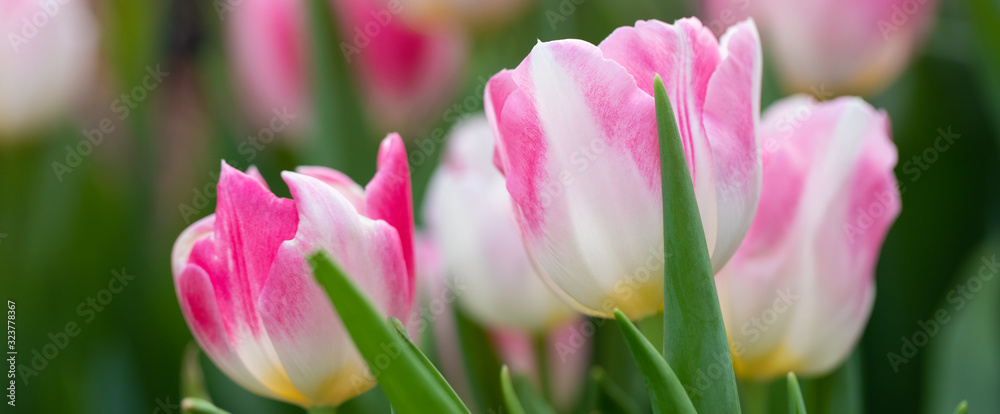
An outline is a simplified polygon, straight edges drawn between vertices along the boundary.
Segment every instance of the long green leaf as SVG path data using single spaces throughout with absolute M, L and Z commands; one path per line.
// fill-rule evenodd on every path
M 514 390 L 526 411 L 533 414 L 556 414 L 556 412 L 549 404 L 546 400 L 538 391 L 536 385 L 523 376 L 515 375 L 513 379 Z
M 653 407 L 655 413 L 664 414 L 668 413 L 693 414 L 697 413 L 683 386 L 674 372 L 655 348 L 620 310 L 615 309 L 615 316 L 621 331 L 636 362 L 644 376 Z
M 660 145 L 664 243 L 666 262 L 664 278 L 664 312 L 663 355 L 667 363 L 675 369 L 681 382 L 687 385 L 692 403 L 702 413 L 740 413 L 740 408 L 737 389 L 723 320 L 716 291 L 710 258 L 684 150 L 668 96 L 661 80 L 658 75 L 654 82 L 657 122 Z M 711 369 L 722 374 L 707 386 L 701 387 L 695 379 L 706 374 Z
M 806 414 L 805 404 L 797 378 L 794 373 L 789 372 L 787 376 L 788 402 L 789 414 Z
M 417 356 L 400 339 L 393 328 L 358 288 L 324 253 L 320 252 L 310 258 L 317 282 L 325 289 L 356 346 L 376 376 L 382 389 L 396 410 L 401 413 L 469 413 L 468 409 L 449 396 L 449 392 L 441 387 Z M 389 363 L 384 361 L 389 356 Z
M 446 392 L 448 396 L 453 400 L 456 405 L 465 406 L 460 398 L 440 372 L 423 353 L 411 340 L 405 328 L 399 319 L 392 317 L 390 321 L 399 336 L 412 352 L 420 361 L 426 370 L 431 373 L 438 387 Z
M 607 411 L 628 414 L 638 414 L 642 412 L 639 408 L 620 387 L 613 383 L 602 368 L 598 367 L 593 367 L 590 373 L 590 380 L 594 384 L 596 397 L 595 398 L 594 409 L 603 412 Z
M 501 369 L 501 388 L 505 405 L 511 414 L 525 414 L 525 411 L 518 398 L 515 392 L 512 384 L 508 367 L 504 364 Z
M 459 308 L 454 307 L 455 322 L 462 356 L 471 392 L 476 401 L 479 412 L 488 413 L 492 410 L 496 412 L 504 404 L 499 376 L 496 374 L 502 369 L 500 359 L 485 329 L 466 316 Z

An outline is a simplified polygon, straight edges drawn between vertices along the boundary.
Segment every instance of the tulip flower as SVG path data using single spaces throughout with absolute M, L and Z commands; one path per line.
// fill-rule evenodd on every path
M 893 169 L 897 161 L 897 151 L 891 139 L 888 115 L 857 98 L 840 98 L 822 104 L 800 95 L 776 103 L 764 114 L 760 131 L 764 153 L 762 190 L 758 210 L 744 242 L 724 269 L 715 276 L 737 376 L 766 379 L 794 372 L 801 375 L 822 375 L 834 369 L 847 358 L 862 332 L 871 311 L 874 297 L 874 271 L 885 235 L 901 210 L 900 197 Z
M 573 315 L 573 310 L 551 291 L 533 269 L 520 236 L 510 196 L 505 187 L 504 178 L 492 164 L 494 142 L 491 129 L 485 117 L 480 116 L 465 121 L 457 126 L 451 136 L 441 165 L 432 178 L 425 208 L 429 232 L 441 248 L 446 274 L 455 286 L 463 286 L 463 292 L 458 295 L 458 302 L 470 316 L 485 326 L 525 330 L 541 334 Z
M 336 405 L 371 388 L 375 382 L 326 294 L 313 277 L 307 258 L 319 250 L 330 255 L 385 315 L 407 320 L 413 304 L 414 285 L 412 201 L 406 155 L 400 136 L 393 134 L 381 143 L 378 172 L 364 190 L 340 172 L 317 166 L 281 173 L 294 199 L 279 198 L 271 193 L 257 173 L 244 174 L 224 164 L 218 184 L 218 205 L 215 214 L 195 223 L 180 235 L 172 251 L 172 271 L 181 308 L 189 327 L 204 351 L 231 379 L 256 394 L 308 407 Z
M 769 50 L 773 55 L 783 82 L 789 89 L 822 97 L 821 94 L 875 94 L 891 84 L 902 72 L 928 32 L 936 9 L 937 0 L 774 0 L 705 0 L 704 8 L 711 27 L 718 32 L 746 16 L 753 16 L 760 26 Z
M 66 111 L 89 84 L 96 65 L 99 34 L 96 20 L 85 2 L 46 0 L 5 0 L 0 5 L 0 31 L 3 35 L 4 44 L 0 45 L 0 138 L 10 138 L 23 136 L 44 125 L 53 118 Z
M 406 129 L 425 122 L 438 115 L 456 90 L 456 79 L 461 72 L 465 53 L 465 40 L 460 30 L 450 26 L 437 26 L 419 30 L 408 25 L 400 15 L 399 7 L 392 7 L 377 0 L 344 0 L 333 2 L 332 6 L 337 13 L 341 42 L 338 47 L 352 71 L 369 114 L 389 129 Z M 306 2 L 295 0 L 246 0 L 221 14 L 228 29 L 228 42 L 235 72 L 252 116 L 263 124 L 274 116 L 274 112 L 283 110 L 300 115 L 295 130 L 307 127 L 313 118 L 311 87 L 311 57 Z
M 488 82 L 485 101 L 486 111 L 497 140 L 496 163 L 505 175 L 526 248 L 539 273 L 581 312 L 610 318 L 616 306 L 633 319 L 652 314 L 663 309 L 663 230 L 659 151 L 652 83 L 657 74 L 662 77 L 675 113 L 693 182 L 713 268 L 718 271 L 735 251 L 750 225 L 758 198 L 760 174 L 756 132 L 760 93 L 761 59 L 758 35 L 751 20 L 734 26 L 719 40 L 696 19 L 690 18 L 671 25 L 657 21 L 640 21 L 633 27 L 618 28 L 598 46 L 577 40 L 540 42 L 516 69 L 501 71 Z

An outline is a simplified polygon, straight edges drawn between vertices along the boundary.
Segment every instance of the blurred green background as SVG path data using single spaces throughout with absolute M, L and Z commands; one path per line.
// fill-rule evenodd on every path
M 18 364 L 27 365 L 47 344 L 62 344 L 56 357 L 17 385 L 17 411 L 44 413 L 116 413 L 163 412 L 181 400 L 180 369 L 185 347 L 193 340 L 177 305 L 169 264 L 171 245 L 187 224 L 181 204 L 191 205 L 198 191 L 212 186 L 222 158 L 244 169 L 236 146 L 253 132 L 240 110 L 213 2 L 193 0 L 98 0 L 93 3 L 102 27 L 102 77 L 108 101 L 143 80 L 147 67 L 159 65 L 171 74 L 93 154 L 58 180 L 51 163 L 66 159 L 66 147 L 81 140 L 80 129 L 97 127 L 67 120 L 48 129 L 41 138 L 0 146 L 0 286 L 4 299 L 16 301 Z M 867 412 L 946 413 L 966 398 L 973 412 L 1000 412 L 1000 281 L 988 282 L 959 309 L 948 295 L 975 275 L 983 260 L 1000 253 L 1000 16 L 1000 2 L 984 0 L 942 1 L 931 36 L 899 80 L 869 101 L 890 113 L 901 165 L 931 147 L 941 128 L 961 137 L 916 179 L 896 168 L 903 189 L 903 211 L 887 239 L 878 268 L 875 308 L 863 338 L 851 362 L 851 375 L 862 384 L 857 402 Z M 508 24 L 475 32 L 456 103 L 477 94 L 484 80 L 502 68 L 516 67 L 538 39 L 580 38 L 596 44 L 617 27 L 652 18 L 668 21 L 698 13 L 692 2 L 587 0 L 573 3 L 576 10 L 553 27 L 545 12 L 556 10 L 566 1 L 540 0 Z M 376 144 L 388 131 L 371 128 L 361 136 L 334 137 L 355 140 L 350 163 L 331 158 L 312 147 L 276 143 L 260 153 L 254 162 L 280 195 L 287 195 L 277 173 L 304 163 L 323 163 L 343 168 L 361 183 L 373 175 Z M 283 413 L 302 412 L 297 408 L 260 398 L 236 386 L 202 357 L 209 389 L 217 404 L 234 412 Z M 645 393 L 612 324 L 596 336 L 595 356 L 631 396 Z M 941 308 L 952 318 L 905 362 L 894 367 L 887 353 L 903 353 L 903 338 L 910 338 Z M 415 206 L 419 206 L 440 146 L 424 162 L 413 166 Z M 115 271 L 135 278 L 100 309 L 89 304 L 115 277 Z M 408 145 L 416 146 L 437 130 L 447 130 L 455 119 L 440 117 L 434 125 L 409 132 Z M 762 109 L 784 95 L 766 62 Z M 360 413 L 384 404 L 375 389 L 350 404 Z M 213 212 L 215 200 L 209 199 L 192 217 L 197 219 Z M 470 114 L 482 110 L 481 99 L 462 108 Z M 79 333 L 63 338 L 67 323 L 76 323 Z

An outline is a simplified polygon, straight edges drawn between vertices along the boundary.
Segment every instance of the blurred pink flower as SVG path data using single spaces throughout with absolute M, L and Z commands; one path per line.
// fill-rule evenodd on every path
M 0 138 L 12 138 L 25 135 L 66 111 L 91 82 L 97 64 L 99 33 L 97 23 L 86 2 L 59 0 L 5 0 L 0 3 L 0 32 L 4 37 L 4 44 L 0 46 Z
M 891 139 L 888 116 L 857 98 L 840 98 L 822 104 L 801 95 L 776 102 L 764 115 L 760 131 L 764 150 L 763 179 L 760 203 L 749 232 L 734 256 L 716 277 L 719 294 L 737 376 L 754 378 L 773 378 L 793 371 L 802 375 L 822 375 L 836 368 L 850 354 L 869 317 L 874 297 L 874 271 L 886 233 L 900 212 L 900 197 L 893 171 L 898 153 Z
M 875 94 L 891 84 L 903 70 L 929 30 L 938 0 L 704 0 L 704 10 L 711 28 L 718 32 L 748 16 L 753 16 L 761 28 L 768 53 L 773 55 L 783 82 L 792 90 L 817 95 L 816 90 L 829 90 L 838 94 Z
M 657 21 L 640 21 L 633 27 L 620 27 L 598 46 L 577 40 L 539 42 L 517 69 L 501 71 L 490 80 L 486 92 L 486 111 L 497 140 L 495 163 L 504 172 L 527 250 L 540 274 L 579 310 L 592 315 L 610 317 L 617 306 L 633 319 L 653 314 L 663 309 L 663 240 L 659 150 L 652 85 L 657 73 L 663 78 L 680 130 L 714 269 L 720 269 L 736 249 L 750 225 L 759 195 L 760 174 L 756 128 L 759 110 L 761 66 L 760 44 L 754 24 L 748 21 L 734 26 L 719 40 L 695 18 L 670 24 Z
M 460 29 L 448 26 L 438 26 L 419 30 L 408 25 L 400 15 L 401 10 L 376 0 L 330 0 L 338 18 L 341 40 L 338 50 L 348 62 L 369 116 L 386 129 L 411 129 L 431 121 L 447 104 L 457 88 L 465 57 L 465 37 Z M 310 32 L 305 0 L 245 0 L 222 15 L 228 30 L 227 38 L 234 69 L 237 73 L 241 92 L 252 115 L 261 124 L 266 123 L 276 111 L 284 109 L 299 116 L 293 129 L 298 132 L 310 127 L 317 114 L 313 113 L 311 46 L 309 42 Z
M 441 250 L 446 274 L 454 284 L 465 287 L 457 300 L 470 317 L 487 327 L 515 329 L 543 333 L 572 316 L 575 312 L 553 292 L 535 272 L 525 250 L 516 222 L 513 204 L 505 186 L 504 178 L 491 163 L 494 147 L 493 134 L 484 116 L 467 119 L 456 126 L 449 138 L 442 163 L 432 177 L 424 209 L 429 235 L 434 238 Z
M 499 24 L 509 20 L 536 0 L 382 0 L 388 3 L 396 2 L 402 4 L 403 14 L 410 20 L 422 26 L 450 25 L 458 22 L 472 29 Z
M 320 249 L 330 255 L 386 315 L 408 321 L 414 297 L 413 228 L 409 174 L 405 152 L 400 136 L 393 134 L 384 140 L 379 155 L 379 170 L 365 190 L 337 171 L 321 167 L 305 167 L 281 174 L 295 198 L 285 199 L 274 196 L 254 168 L 244 174 L 224 164 L 218 187 L 218 206 L 215 214 L 196 222 L 179 236 L 172 253 L 172 271 L 181 308 L 189 327 L 204 351 L 230 378 L 254 393 L 307 407 L 336 405 L 372 387 L 375 382 L 323 289 L 316 283 L 306 258 Z

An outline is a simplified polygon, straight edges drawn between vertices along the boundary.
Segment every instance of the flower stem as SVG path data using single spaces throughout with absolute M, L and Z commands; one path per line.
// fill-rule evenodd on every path
M 550 402 L 552 401 L 550 371 L 548 353 L 548 339 L 546 333 L 539 333 L 534 336 L 534 347 L 537 369 L 539 374 L 538 378 L 541 391 L 545 400 Z

